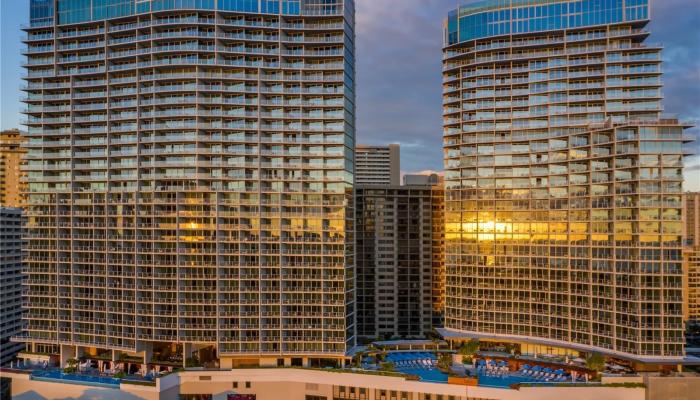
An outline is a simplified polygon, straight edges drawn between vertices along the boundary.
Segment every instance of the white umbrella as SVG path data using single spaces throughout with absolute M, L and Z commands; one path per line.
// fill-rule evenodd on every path
M 585 360 L 579 357 L 575 358 L 572 361 L 580 363 L 584 363 L 585 361 Z
M 624 370 L 625 368 L 625 367 L 618 365 L 613 365 L 609 368 L 616 370 Z

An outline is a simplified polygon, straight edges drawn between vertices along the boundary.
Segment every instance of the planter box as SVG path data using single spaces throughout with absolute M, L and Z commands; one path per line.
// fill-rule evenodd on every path
M 472 377 L 463 377 L 449 376 L 448 379 L 448 384 L 452 384 L 468 386 L 477 386 L 478 384 L 478 378 Z

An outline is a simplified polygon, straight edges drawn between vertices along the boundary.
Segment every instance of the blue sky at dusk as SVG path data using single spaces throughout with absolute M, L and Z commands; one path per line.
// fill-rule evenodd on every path
M 357 141 L 361 143 L 378 144 L 398 141 L 402 147 L 402 169 L 406 172 L 442 169 L 441 67 L 442 21 L 448 11 L 463 3 L 456 0 L 355 0 L 357 12 Z M 648 41 L 664 45 L 664 99 L 665 113 L 700 122 L 700 0 L 653 0 L 650 29 L 652 33 Z M 0 128 L 5 129 L 17 127 L 21 118 L 20 88 L 23 61 L 20 25 L 28 22 L 28 0 L 0 0 Z M 700 191 L 700 140 L 692 146 L 699 155 L 688 158 L 686 165 L 686 189 Z M 700 129 L 694 128 L 691 132 L 698 136 Z

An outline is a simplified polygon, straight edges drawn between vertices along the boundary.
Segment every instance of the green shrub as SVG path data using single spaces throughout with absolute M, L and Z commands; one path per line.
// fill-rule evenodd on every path
M 78 360 L 74 358 L 69 358 L 71 359 L 66 360 L 66 367 L 62 370 L 66 373 L 74 373 L 77 371 L 77 367 L 79 362 Z
M 380 370 L 383 371 L 394 371 L 395 369 L 394 363 L 390 362 L 381 362 L 380 365 Z
M 438 358 L 438 368 L 442 370 L 449 370 L 452 364 L 452 354 L 450 353 L 439 353 Z
M 480 346 L 479 340 L 477 339 L 472 339 L 467 342 L 463 343 L 458 352 L 460 355 L 467 356 L 472 356 L 476 354 L 479 350 Z
M 600 372 L 605 370 L 605 359 L 601 354 L 597 353 L 592 353 L 586 360 L 586 365 L 589 369 Z
M 352 360 L 352 365 L 357 368 L 361 367 L 361 363 L 365 353 L 361 352 L 355 355 Z

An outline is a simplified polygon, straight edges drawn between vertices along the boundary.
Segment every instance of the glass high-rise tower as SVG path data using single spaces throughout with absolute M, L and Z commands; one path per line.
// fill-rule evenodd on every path
M 478 337 L 523 344 L 522 353 L 551 353 L 553 348 L 613 354 L 638 360 L 677 360 L 683 357 L 681 194 L 684 127 L 677 120 L 661 118 L 661 47 L 648 42 L 649 5 L 647 0 L 489 0 L 469 3 L 450 13 L 445 22 L 443 79 L 446 234 L 446 336 L 451 337 Z
M 347 245 L 348 197 L 353 181 L 354 127 L 354 5 L 352 0 L 31 0 L 31 23 L 26 29 L 27 108 L 28 240 L 25 340 L 34 352 L 60 354 L 63 361 L 74 356 L 117 357 L 123 353 L 144 363 L 161 361 L 223 365 L 285 364 L 342 357 L 354 341 L 353 246 Z

